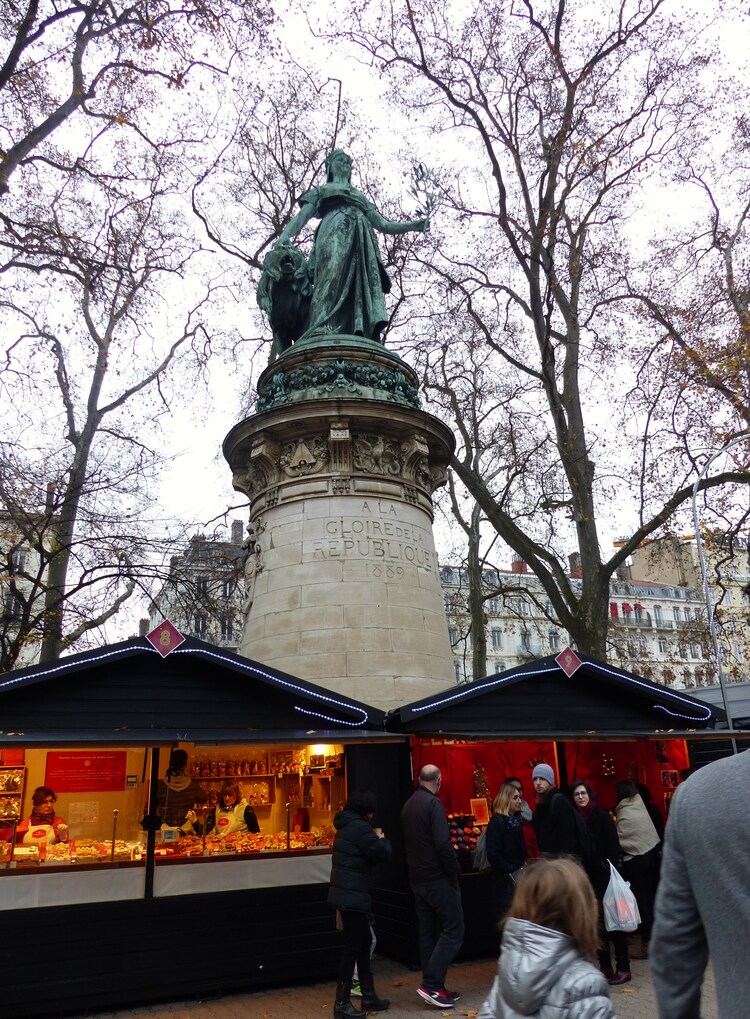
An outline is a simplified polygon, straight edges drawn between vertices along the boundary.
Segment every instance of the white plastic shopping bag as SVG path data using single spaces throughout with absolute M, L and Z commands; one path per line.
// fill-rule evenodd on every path
M 610 880 L 603 899 L 603 908 L 606 931 L 613 931 L 634 932 L 638 927 L 641 920 L 636 899 L 630 888 L 629 883 L 624 880 L 610 862 Z

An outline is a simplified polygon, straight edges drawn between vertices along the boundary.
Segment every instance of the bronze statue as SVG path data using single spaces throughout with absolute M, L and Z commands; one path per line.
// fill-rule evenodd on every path
M 398 234 L 429 229 L 428 217 L 400 223 L 386 220 L 363 194 L 351 185 L 352 160 L 344 151 L 335 148 L 326 158 L 327 182 L 310 190 L 299 199 L 300 209 L 287 225 L 267 257 L 258 291 L 258 302 L 271 318 L 277 352 L 286 349 L 294 339 L 337 334 L 360 336 L 378 341 L 388 319 L 383 295 L 390 291 L 390 281 L 382 262 L 375 233 Z M 322 220 L 316 229 L 306 274 L 312 285 L 312 296 L 306 308 L 307 295 L 299 273 L 299 252 L 289 243 L 314 216 Z M 270 279 L 276 265 L 282 266 L 278 280 Z M 284 264 L 288 267 L 286 291 L 283 276 Z M 284 336 L 274 322 L 283 325 Z M 298 335 L 289 339 L 298 328 Z

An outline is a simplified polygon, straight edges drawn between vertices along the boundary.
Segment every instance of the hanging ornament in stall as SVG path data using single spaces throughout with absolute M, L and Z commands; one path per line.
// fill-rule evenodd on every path
M 484 798 L 491 801 L 488 779 L 482 764 L 474 763 L 474 784 L 475 798 Z
M 616 769 L 614 759 L 606 754 L 604 754 L 602 758 L 601 767 L 603 777 L 611 777 L 615 775 Z

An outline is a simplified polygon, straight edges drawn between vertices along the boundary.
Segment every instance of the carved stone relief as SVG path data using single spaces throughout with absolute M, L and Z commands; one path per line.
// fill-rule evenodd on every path
M 288 477 L 299 477 L 319 473 L 325 469 L 329 459 L 329 453 L 325 435 L 317 435 L 301 439 L 295 440 L 284 445 L 279 460 L 279 465 L 284 474 Z
M 381 435 L 369 433 L 356 435 L 353 442 L 352 453 L 353 464 L 356 469 L 365 473 L 393 476 L 400 475 L 402 468 L 401 455 L 397 444 L 392 440 Z

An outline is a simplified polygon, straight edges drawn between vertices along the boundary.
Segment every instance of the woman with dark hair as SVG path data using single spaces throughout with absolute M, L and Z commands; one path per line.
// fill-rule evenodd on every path
M 582 868 L 571 858 L 547 858 L 530 862 L 521 875 L 504 928 L 498 971 L 488 997 L 478 1014 L 478 1019 L 517 1019 L 521 1016 L 533 1016 L 537 1019 L 616 1019 L 605 978 L 588 960 L 597 950 L 597 904 L 590 882 Z
M 206 830 L 218 838 L 223 838 L 233 834 L 258 833 L 260 828 L 254 809 L 250 806 L 242 795 L 239 785 L 235 780 L 227 779 L 220 790 L 215 808 L 208 817 L 206 823 Z
M 598 806 L 591 786 L 586 781 L 575 781 L 571 787 L 573 802 L 593 835 L 597 851 L 598 871 L 591 867 L 589 875 L 599 907 L 599 936 L 600 946 L 597 951 L 600 967 L 610 985 L 616 986 L 631 981 L 630 959 L 626 934 L 622 931 L 606 932 L 602 901 L 610 879 L 609 862 L 617 868 L 622 854 L 615 824 L 610 814 Z M 615 953 L 615 968 L 613 971 L 609 945 L 611 939 Z
M 504 918 L 513 896 L 515 889 L 514 873 L 524 866 L 526 861 L 522 828 L 522 818 L 523 798 L 514 783 L 506 782 L 499 790 L 493 802 L 493 814 L 487 827 L 485 836 L 487 856 L 491 867 L 492 880 L 492 902 L 493 914 L 498 923 Z
M 371 824 L 376 808 L 375 798 L 370 791 L 356 789 L 350 793 L 343 810 L 334 817 L 333 823 L 336 830 L 332 853 L 332 866 L 328 902 L 337 909 L 343 934 L 343 942 L 334 1009 L 334 1019 L 353 1019 L 369 1011 L 382 1011 L 388 1008 L 389 1001 L 378 997 L 375 991 L 370 959 L 372 910 L 370 886 L 370 871 L 372 866 L 389 858 L 391 854 L 391 845 L 381 832 L 376 833 Z M 351 1004 L 351 987 L 355 964 L 362 993 L 362 1013 Z
M 654 906 L 659 874 L 659 853 L 661 841 L 635 784 L 630 781 L 619 781 L 615 788 L 617 803 L 616 809 L 617 831 L 623 853 L 622 875 L 629 883 L 637 902 L 641 918 L 639 932 L 642 942 L 642 951 L 630 953 L 635 958 L 646 958 L 653 924 Z
M 62 817 L 56 815 L 55 806 L 57 798 L 54 790 L 46 786 L 40 786 L 35 789 L 32 795 L 32 810 L 29 818 L 23 820 L 18 824 L 16 834 L 16 843 L 30 845 L 55 844 L 69 841 L 68 825 Z

